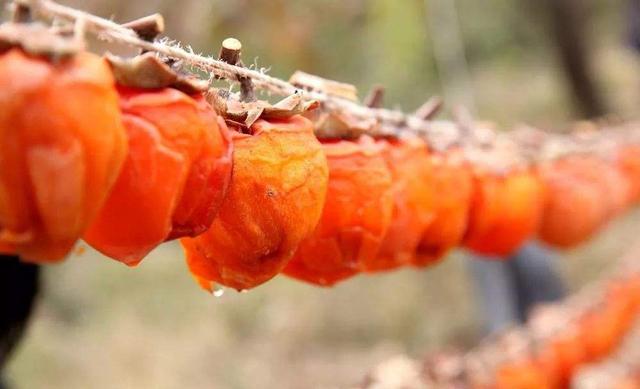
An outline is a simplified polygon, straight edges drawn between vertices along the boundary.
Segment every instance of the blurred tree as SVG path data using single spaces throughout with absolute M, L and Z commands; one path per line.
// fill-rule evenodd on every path
M 542 7 L 542 13 L 545 19 L 545 24 L 549 31 L 549 38 L 556 49 L 559 61 L 572 92 L 575 108 L 578 114 L 584 117 L 596 117 L 604 115 L 607 111 L 603 98 L 591 69 L 591 62 L 589 51 L 588 19 L 584 0 L 529 0 Z

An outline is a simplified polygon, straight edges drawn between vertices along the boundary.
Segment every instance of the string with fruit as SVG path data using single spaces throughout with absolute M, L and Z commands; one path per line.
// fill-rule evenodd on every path
M 180 239 L 192 276 L 208 291 L 218 284 L 241 290 L 255 287 L 281 274 L 326 287 L 361 273 L 373 273 L 408 266 L 423 268 L 437 262 L 458 246 L 486 254 L 505 255 L 517 249 L 524 241 L 536 237 L 559 247 L 572 247 L 588 239 L 613 218 L 640 201 L 640 126 L 632 122 L 604 126 L 598 130 L 560 135 L 531 130 L 500 132 L 461 113 L 455 121 L 432 120 L 441 103 L 432 98 L 411 115 L 381 108 L 382 90 L 374 90 L 364 104 L 357 101 L 355 87 L 297 71 L 288 82 L 242 65 L 240 41 L 226 38 L 217 59 L 200 55 L 160 36 L 165 22 L 157 14 L 122 25 L 48 0 L 20 0 L 12 3 L 14 20 L 0 26 L 0 148 L 0 251 L 36 263 L 62 261 L 80 238 L 108 257 L 134 267 L 159 244 Z M 87 52 L 85 34 L 113 43 L 137 47 L 140 53 L 129 58 Z M 287 97 L 275 103 L 259 97 L 260 90 Z M 239 86 L 239 93 L 227 87 L 212 87 L 222 79 Z

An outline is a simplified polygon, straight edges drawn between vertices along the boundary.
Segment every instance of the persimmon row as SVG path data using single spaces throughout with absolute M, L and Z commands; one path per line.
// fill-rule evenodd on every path
M 51 262 L 63 259 L 80 238 L 109 257 L 133 267 L 162 242 L 180 239 L 192 274 L 203 287 L 210 289 L 215 282 L 238 289 L 254 288 L 280 273 L 325 287 L 361 273 L 386 271 L 404 266 L 424 267 L 438 262 L 454 247 L 465 247 L 483 254 L 504 257 L 535 236 L 558 247 L 570 247 L 586 240 L 610 219 L 640 199 L 640 146 L 626 145 L 608 159 L 590 155 L 576 155 L 534 166 L 514 166 L 499 172 L 468 161 L 462 148 L 433 153 L 421 138 L 406 133 L 395 139 L 374 139 L 365 135 L 352 139 L 316 139 L 313 123 L 296 108 L 230 101 L 219 104 L 168 64 L 149 54 L 129 60 L 106 60 L 84 51 L 53 60 L 12 47 L 0 56 L 0 150 L 0 251 L 19 255 L 26 261 Z
M 584 367 L 605 361 L 617 352 L 621 344 L 640 322 L 640 274 L 633 272 L 609 280 L 596 295 L 592 295 L 588 305 L 563 306 L 555 304 L 539 307 L 533 312 L 525 326 L 513 328 L 487 339 L 476 349 L 470 352 L 448 350 L 428 357 L 425 364 L 429 383 L 436 387 L 466 387 L 476 389 L 512 389 L 516 388 L 547 389 L 562 389 L 573 387 L 577 375 Z
M 614 352 L 640 316 L 640 276 L 634 274 L 625 278 L 617 279 L 608 285 L 604 298 L 598 305 L 582 313 L 575 322 L 560 328 L 554 333 L 524 350 L 515 358 L 499 365 L 496 371 L 494 388 L 568 388 L 580 368 L 607 358 Z M 532 320 L 550 320 L 543 316 Z

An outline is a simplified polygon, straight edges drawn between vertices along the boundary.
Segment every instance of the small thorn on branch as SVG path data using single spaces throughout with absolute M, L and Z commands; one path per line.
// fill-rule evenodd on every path
M 161 14 L 157 13 L 134 20 L 124 24 L 122 26 L 132 30 L 142 39 L 151 42 L 164 32 L 165 26 L 164 18 Z
M 443 100 L 438 96 L 434 96 L 429 99 L 423 104 L 414 112 L 414 116 L 418 117 L 426 121 L 431 119 L 437 115 L 440 111 L 443 105 Z
M 231 37 L 225 39 L 222 43 L 219 54 L 219 59 L 229 64 L 241 67 L 245 67 L 241 60 L 241 54 L 242 46 L 241 42 L 237 39 Z M 237 80 L 240 85 L 240 99 L 245 102 L 256 101 L 255 89 L 251 78 L 237 75 Z
M 11 21 L 15 23 L 28 23 L 32 21 L 32 14 L 30 6 L 26 3 L 21 1 L 17 1 L 12 4 Z
M 381 85 L 374 85 L 368 95 L 364 98 L 363 103 L 366 106 L 370 108 L 382 108 L 384 99 L 385 88 Z

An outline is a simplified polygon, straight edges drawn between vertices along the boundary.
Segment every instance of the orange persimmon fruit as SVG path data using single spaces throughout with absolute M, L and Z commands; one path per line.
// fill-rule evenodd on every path
M 495 381 L 495 389 L 552 389 L 544 375 L 544 371 L 532 360 L 526 358 L 523 360 L 504 364 L 497 369 Z
M 384 271 L 408 264 L 412 261 L 425 231 L 434 218 L 434 199 L 435 195 L 431 184 L 433 169 L 426 144 L 416 136 L 408 135 L 395 140 L 384 140 L 378 141 L 383 147 L 383 155 L 391 172 L 393 203 L 392 221 L 383 240 L 379 254 L 374 258 L 360 263 L 360 270 L 367 272 L 375 272 Z
M 454 150 L 442 155 L 432 154 L 431 163 L 433 168 L 431 183 L 435 195 L 434 202 L 434 218 L 423 233 L 416 256 L 410 263 L 415 266 L 425 266 L 439 260 L 451 249 L 458 245 L 462 240 L 467 228 L 472 191 L 472 177 L 470 169 L 464 162 L 460 152 Z
M 550 342 L 548 346 L 551 347 L 552 351 L 555 355 L 555 363 L 557 363 L 557 369 L 559 383 L 560 387 L 568 387 L 574 374 L 579 367 L 586 362 L 587 358 L 582 341 L 581 335 L 577 329 L 570 328 L 564 333 L 556 335 Z
M 67 255 L 102 206 L 119 172 L 126 154 L 127 145 L 112 74 L 104 60 L 93 54 L 82 52 L 51 62 L 42 57 L 26 55 L 20 49 L 13 49 L 0 56 L 0 125 L 0 231 L 0 247 L 21 256 L 26 261 L 45 262 L 61 260 Z
M 294 257 L 283 271 L 285 275 L 323 286 L 329 286 L 358 273 L 358 264 L 373 260 L 377 255 L 386 232 L 390 224 L 393 204 L 391 189 L 391 175 L 381 152 L 381 146 L 368 136 L 363 136 L 356 141 L 323 141 L 322 146 L 327 159 L 329 170 L 329 178 L 326 199 L 321 219 L 313 235 L 301 243 Z
M 528 169 L 516 169 L 503 175 L 477 169 L 474 175 L 474 189 L 469 216 L 469 224 L 464 240 L 464 246 L 480 254 L 495 256 L 505 256 L 518 249 L 525 241 L 536 233 L 540 222 L 544 201 L 544 187 L 535 173 Z
M 599 183 L 588 179 L 581 175 L 576 173 L 576 168 L 571 167 L 569 163 L 562 161 L 557 161 L 543 166 L 538 170 L 546 188 L 546 200 L 538 236 L 545 242 L 555 247 L 566 248 L 575 246 L 590 238 L 606 221 L 611 210 L 608 204 L 605 193 Z
M 630 195 L 632 203 L 636 203 L 640 201 L 640 145 L 631 144 L 631 145 L 620 146 L 616 153 L 617 163 L 628 182 L 630 187 Z
M 260 119 L 251 126 L 249 133 L 233 132 L 232 136 L 234 148 L 232 177 L 228 192 L 218 215 L 209 229 L 195 238 L 185 238 L 181 240 L 190 270 L 201 286 L 209 288 L 214 282 L 240 290 L 254 287 L 267 281 L 279 273 L 293 256 L 301 241 L 309 237 L 314 231 L 320 219 L 327 189 L 328 167 L 320 142 L 315 138 L 311 122 L 298 114 L 289 118 L 269 120 Z
M 147 253 L 164 241 L 187 236 L 195 236 L 205 231 L 211 224 L 219 209 L 227 189 L 231 173 L 231 157 L 232 149 L 227 127 L 200 93 L 192 96 L 172 88 L 146 89 L 119 87 L 120 105 L 129 139 L 129 152 L 121 173 L 106 203 L 84 237 L 90 245 L 106 255 L 131 266 L 137 265 Z

